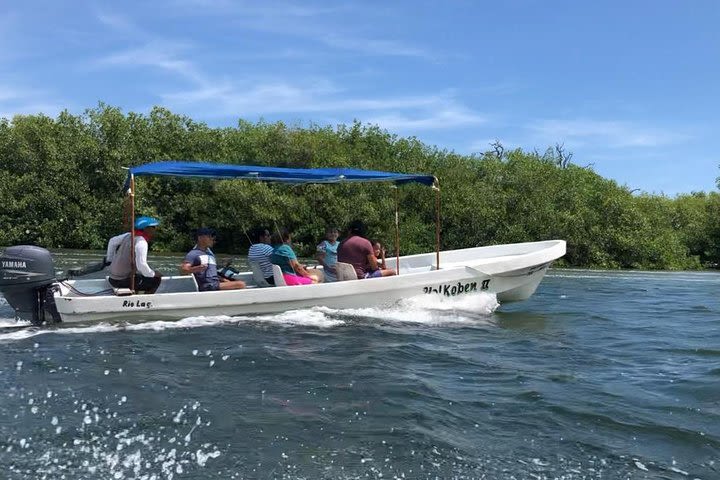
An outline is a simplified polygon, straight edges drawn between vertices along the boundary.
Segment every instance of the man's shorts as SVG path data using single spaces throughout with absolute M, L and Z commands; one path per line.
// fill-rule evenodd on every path
M 146 277 L 139 275 L 135 275 L 135 291 L 152 291 L 157 289 L 161 282 L 161 277 Z M 118 280 L 111 278 L 107 279 L 111 285 L 116 288 L 130 288 L 130 277 L 124 279 Z
M 215 291 L 219 290 L 219 282 L 210 282 L 205 284 L 199 285 L 199 291 L 204 292 Z

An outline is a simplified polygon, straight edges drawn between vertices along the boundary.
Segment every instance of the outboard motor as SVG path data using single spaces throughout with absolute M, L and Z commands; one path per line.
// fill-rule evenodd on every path
M 9 247 L 0 252 L 0 292 L 14 309 L 18 318 L 31 321 L 35 325 L 40 325 L 45 321 L 47 312 L 50 314 L 53 322 L 59 322 L 60 318 L 54 302 L 54 295 L 56 278 L 53 261 L 49 251 L 41 247 L 24 245 Z

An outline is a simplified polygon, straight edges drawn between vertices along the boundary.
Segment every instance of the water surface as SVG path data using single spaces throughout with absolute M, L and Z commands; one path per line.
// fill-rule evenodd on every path
M 668 479 L 720 479 L 720 274 L 708 273 L 603 272 L 551 270 L 532 300 L 499 307 L 490 294 L 438 302 L 422 296 L 394 306 L 347 310 L 317 308 L 264 316 L 187 318 L 180 321 L 130 325 L 104 324 L 41 330 L 0 329 L 0 470 L 5 478 L 143 478 L 147 479 L 306 478 Z M 93 255 L 67 252 L 56 255 L 60 267 Z M 176 257 L 155 257 L 169 275 L 180 259 Z M 0 297 L 0 325 L 10 325 L 11 310 Z

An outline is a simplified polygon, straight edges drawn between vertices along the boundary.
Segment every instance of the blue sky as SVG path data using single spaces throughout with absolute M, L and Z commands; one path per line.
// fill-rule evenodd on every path
M 42 112 L 52 116 L 65 109 L 77 114 L 102 102 L 130 111 L 146 113 L 156 104 L 215 126 L 234 126 L 238 119 L 284 121 L 291 125 L 334 125 L 357 120 L 378 125 L 401 136 L 415 136 L 423 142 L 463 154 L 486 151 L 496 138 L 507 147 L 542 151 L 558 142 L 574 154 L 573 161 L 633 189 L 664 194 L 717 190 L 715 180 L 720 173 L 720 147 L 715 143 L 720 127 L 720 1 L 670 1 L 462 1 L 250 2 L 225 0 L 85 1 L 64 2 L 30 0 L 0 4 L 0 117 Z

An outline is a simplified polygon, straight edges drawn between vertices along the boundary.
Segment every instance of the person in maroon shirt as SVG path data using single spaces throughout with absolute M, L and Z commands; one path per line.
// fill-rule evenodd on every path
M 355 269 L 358 279 L 369 278 L 376 278 L 395 274 L 394 270 L 381 270 L 370 241 L 365 237 L 366 233 L 366 227 L 362 221 L 356 220 L 350 224 L 348 231 L 348 236 L 345 240 L 341 242 L 338 248 L 338 262 L 351 264 Z

